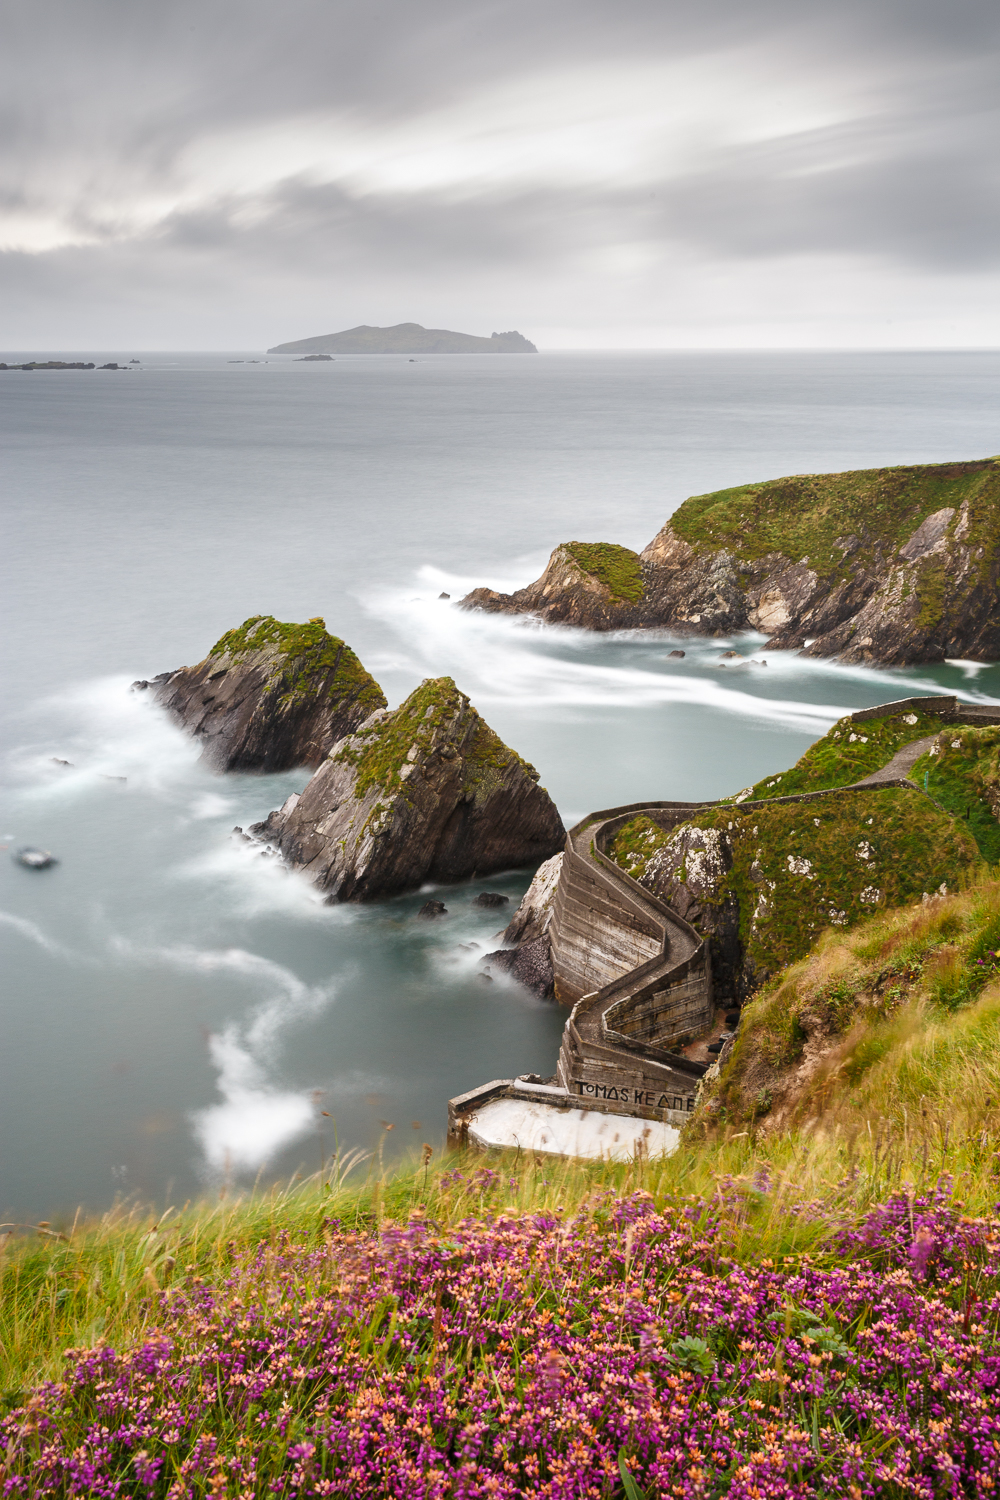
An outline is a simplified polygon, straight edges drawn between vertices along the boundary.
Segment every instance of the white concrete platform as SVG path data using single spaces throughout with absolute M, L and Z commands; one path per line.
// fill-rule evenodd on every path
M 653 1157 L 671 1154 L 679 1142 L 679 1129 L 663 1122 L 581 1109 L 560 1109 L 546 1103 L 503 1098 L 490 1101 L 477 1109 L 469 1121 L 468 1136 L 470 1142 L 483 1148 L 517 1148 L 556 1155 L 617 1160 L 632 1159 L 639 1150 L 644 1156 Z

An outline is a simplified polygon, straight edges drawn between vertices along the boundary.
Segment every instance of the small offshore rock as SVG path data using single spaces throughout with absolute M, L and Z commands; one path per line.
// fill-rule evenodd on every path
M 417 914 L 419 918 L 428 919 L 435 919 L 441 916 L 446 915 L 448 910 L 445 904 L 437 900 L 428 900 Z
M 487 984 L 491 984 L 494 982 L 491 975 L 484 972 L 480 972 L 475 977 L 478 982 Z
M 450 600 L 451 597 L 449 593 L 445 592 L 441 592 L 438 596 L 438 600 Z
M 25 846 L 15 852 L 13 856 L 14 860 L 26 868 L 35 869 L 43 869 L 54 865 L 58 862 L 50 852 L 33 846 Z
M 335 900 L 368 900 L 430 883 L 462 881 L 537 862 L 562 847 L 566 833 L 554 803 L 538 782 L 538 772 L 499 739 L 449 677 L 425 680 L 398 709 L 374 712 L 355 733 L 337 743 L 305 789 L 250 831 L 277 846 L 289 866 L 302 870 Z
M 723 660 L 733 659 L 742 660 L 742 657 L 740 653 L 732 649 L 728 649 L 722 653 L 720 659 Z
M 334 745 L 387 703 L 382 690 L 344 640 L 330 635 L 319 616 L 303 624 L 283 623 L 270 616 L 254 616 L 220 638 L 202 662 L 133 686 L 134 691 L 148 687 L 176 721 L 204 743 L 203 759 L 219 771 L 275 772 L 301 766 L 317 767 Z
M 668 659 L 683 659 L 686 655 L 685 650 L 675 649 L 668 653 Z
M 56 765 L 61 767 L 68 768 L 72 767 L 73 763 L 66 759 L 55 757 L 51 757 L 51 762 Z
M 492 892 L 482 892 L 474 898 L 472 904 L 477 907 L 486 908 L 498 908 L 509 904 L 510 898 L 503 894 Z

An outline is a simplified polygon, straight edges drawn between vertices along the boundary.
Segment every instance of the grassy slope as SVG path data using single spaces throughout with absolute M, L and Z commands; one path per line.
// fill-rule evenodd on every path
M 238 1202 L 223 1201 L 153 1217 L 136 1212 L 20 1239 L 0 1263 L 0 1324 L 7 1410 L 21 1408 L 39 1379 L 61 1379 L 16 1418 L 6 1474 L 37 1474 L 18 1495 L 91 1494 L 90 1471 L 132 1495 L 419 1495 L 751 1496 L 736 1480 L 755 1475 L 762 1496 L 940 1493 L 987 1494 L 969 1476 L 999 1474 L 996 1450 L 969 1445 L 995 1431 L 999 1405 L 990 1374 L 1000 1302 L 995 1140 L 1000 1114 L 1000 883 L 988 879 L 968 893 L 874 919 L 848 937 L 833 934 L 748 1009 L 741 1042 L 708 1107 L 671 1159 L 611 1165 L 526 1156 L 457 1158 L 384 1176 L 376 1164 L 355 1188 L 338 1176 Z M 839 1043 L 773 1129 L 763 1131 L 746 1055 L 752 1049 L 789 1075 L 823 1006 Z M 560 1476 L 587 1474 L 581 1488 L 560 1488 Z
M 719 1118 L 732 1125 L 752 1123 L 780 1105 L 785 1122 L 821 1117 L 855 1132 L 871 1118 L 898 1146 L 909 1130 L 949 1129 L 956 1143 L 986 1132 L 973 1152 L 973 1160 L 993 1162 L 992 1147 L 982 1153 L 1000 1118 L 1000 881 L 989 874 L 965 892 L 879 915 L 850 934 L 827 933 L 809 956 L 780 974 L 744 1008 L 737 1040 L 714 1093 Z
M 638 603 L 644 593 L 644 583 L 638 554 L 620 545 L 608 543 L 581 543 L 576 541 L 565 544 L 565 550 L 571 554 L 582 569 L 595 577 L 608 588 L 613 598 L 619 602 Z
M 988 571 L 1000 542 L 1000 462 L 988 458 L 981 461 L 787 477 L 767 482 L 740 486 L 687 499 L 671 517 L 672 529 L 698 551 L 730 550 L 750 562 L 777 551 L 795 563 L 804 558 L 822 579 L 831 583 L 848 576 L 847 568 L 874 567 L 879 542 L 892 555 L 927 516 L 945 507 L 959 508 L 969 500 L 969 545 L 984 548 L 980 566 Z M 847 557 L 836 541 L 853 535 L 860 543 Z

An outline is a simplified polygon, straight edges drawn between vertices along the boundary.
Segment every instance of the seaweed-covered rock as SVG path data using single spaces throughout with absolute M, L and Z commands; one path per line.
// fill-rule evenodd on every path
M 688 634 L 715 636 L 753 629 L 769 635 L 773 647 L 854 661 L 899 664 L 956 657 L 994 661 L 1000 654 L 1000 458 L 789 477 L 686 499 L 640 555 L 611 544 L 569 543 L 555 549 L 540 580 L 510 595 L 478 588 L 461 601 L 464 608 L 506 613 L 530 613 L 544 620 L 599 630 L 658 626 Z
M 301 869 L 335 900 L 365 900 L 412 888 L 427 880 L 455 881 L 539 861 L 561 847 L 566 833 L 549 793 L 537 785 L 538 773 L 500 740 L 449 677 L 426 680 L 396 711 L 380 710 L 334 748 L 300 796 L 294 796 L 251 831 L 276 845 L 290 866 Z
M 134 686 L 150 689 L 176 720 L 204 743 L 203 757 L 218 770 L 272 772 L 302 766 L 318 767 L 335 742 L 344 737 L 387 702 L 380 688 L 345 641 L 329 634 L 320 617 L 303 624 L 282 623 L 270 616 L 254 616 L 220 638 L 203 661 Z

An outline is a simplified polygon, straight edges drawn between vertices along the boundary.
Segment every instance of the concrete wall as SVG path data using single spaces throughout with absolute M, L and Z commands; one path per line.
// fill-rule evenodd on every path
M 598 990 L 662 953 L 664 929 L 645 905 L 624 894 L 618 886 L 568 845 L 552 910 L 550 941 L 557 1000 L 570 1006 L 585 994 Z

